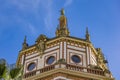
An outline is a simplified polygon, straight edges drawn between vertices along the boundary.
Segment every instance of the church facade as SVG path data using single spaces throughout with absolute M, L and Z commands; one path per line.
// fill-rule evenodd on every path
M 23 80 L 114 80 L 114 79 L 106 64 L 107 64 L 107 60 L 105 60 L 104 56 L 100 48 L 95 48 L 91 42 L 90 40 L 90 36 L 87 28 L 86 31 L 86 38 L 84 39 L 79 38 L 71 36 L 67 25 L 67 19 L 64 13 L 64 11 L 62 8 L 61 13 L 59 20 L 59 25 L 57 28 L 56 32 L 56 36 L 53 38 L 49 38 L 46 36 L 42 34 L 37 38 L 35 44 L 34 44 L 29 47 L 26 41 L 26 37 L 25 37 L 22 49 L 19 53 L 18 59 L 17 61 L 17 65 L 23 65 Z

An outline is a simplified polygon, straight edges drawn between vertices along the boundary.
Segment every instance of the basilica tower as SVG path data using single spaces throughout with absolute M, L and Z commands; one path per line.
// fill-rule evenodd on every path
M 25 37 L 22 50 L 19 53 L 18 59 L 17 61 L 17 65 L 23 65 L 23 80 L 114 80 L 114 79 L 110 71 L 107 66 L 107 60 L 105 59 L 101 49 L 99 48 L 95 48 L 91 42 L 90 39 L 90 35 L 87 27 L 86 30 L 85 39 L 70 36 L 70 33 L 68 27 L 67 17 L 65 16 L 64 9 L 62 9 L 61 12 L 61 14 L 59 18 L 59 23 L 56 30 L 56 36 L 53 38 L 49 38 L 45 35 L 41 34 L 36 40 L 34 45 L 28 46 L 26 39 L 26 37 Z

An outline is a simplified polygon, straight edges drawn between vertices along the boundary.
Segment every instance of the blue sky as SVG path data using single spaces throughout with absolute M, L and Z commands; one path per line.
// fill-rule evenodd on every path
M 11 64 L 16 62 L 18 54 L 22 47 L 23 40 L 25 35 L 27 36 L 27 42 L 31 45 L 35 43 L 35 41 L 40 34 L 44 34 L 51 38 L 55 36 L 56 26 L 57 28 L 58 23 L 58 19 L 60 15 L 60 9 L 63 8 L 65 9 L 65 14 L 68 19 L 68 25 L 71 35 L 71 36 L 75 36 L 81 38 L 85 38 L 85 30 L 87 25 L 91 36 L 91 40 L 95 47 L 98 48 L 98 47 L 102 48 L 102 50 L 109 63 L 109 67 L 113 74 L 113 76 L 117 79 L 115 80 L 120 80 L 120 66 L 119 62 L 120 48 L 120 35 L 119 37 L 120 31 L 120 0 L 0 0 L 0 58 L 4 58 L 8 61 L 7 62 Z

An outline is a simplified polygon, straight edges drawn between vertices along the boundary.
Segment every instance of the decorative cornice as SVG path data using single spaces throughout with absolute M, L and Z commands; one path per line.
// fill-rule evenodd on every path
M 56 38 L 49 40 L 46 41 L 45 45 L 46 47 L 52 45 L 56 44 L 62 41 L 64 41 L 74 43 L 81 44 L 85 46 L 87 46 L 91 45 L 91 43 L 84 40 L 72 37 L 56 37 Z M 30 53 L 36 51 L 38 51 L 36 46 L 38 45 L 36 44 L 32 46 L 31 46 L 24 50 L 21 50 L 18 56 L 17 62 L 17 66 L 19 62 L 21 57 L 22 57 L 22 55 Z M 40 38 L 36 39 L 39 40 L 40 40 Z M 93 47 L 93 49 L 94 49 L 94 48 Z

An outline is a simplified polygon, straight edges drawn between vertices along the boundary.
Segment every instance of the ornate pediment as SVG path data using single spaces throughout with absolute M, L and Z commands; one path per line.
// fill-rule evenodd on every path
M 37 44 L 41 41 L 46 41 L 47 39 L 48 38 L 44 35 L 42 34 L 37 38 L 36 43 Z

